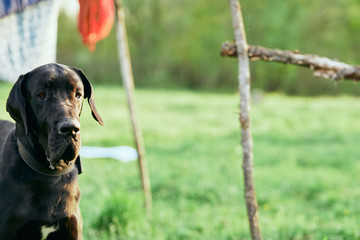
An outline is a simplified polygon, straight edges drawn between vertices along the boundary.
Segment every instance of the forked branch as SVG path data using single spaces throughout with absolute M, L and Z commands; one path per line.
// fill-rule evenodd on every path
M 280 50 L 276 49 L 271 49 L 259 46 L 253 46 L 249 45 L 247 50 L 249 59 L 254 61 L 255 60 L 262 60 L 272 62 L 279 62 L 287 64 L 291 64 L 305 67 L 309 68 L 313 70 L 315 76 L 336 80 L 345 79 L 351 80 L 358 81 L 360 80 L 360 66 L 351 65 L 324 57 L 316 55 L 310 54 L 302 54 L 297 51 Z M 222 44 L 221 53 L 222 56 L 237 57 L 237 49 L 234 43 L 226 42 Z

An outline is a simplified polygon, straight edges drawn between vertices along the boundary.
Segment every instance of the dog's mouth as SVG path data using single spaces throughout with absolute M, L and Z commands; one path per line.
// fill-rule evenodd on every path
M 77 157 L 79 153 L 80 147 L 80 142 L 74 139 L 70 139 L 69 141 L 63 141 L 63 142 L 60 146 L 56 146 L 50 147 L 51 150 L 45 155 L 47 155 L 47 159 L 49 163 L 49 168 L 59 170 L 61 170 L 65 168 L 70 167 L 74 164 Z

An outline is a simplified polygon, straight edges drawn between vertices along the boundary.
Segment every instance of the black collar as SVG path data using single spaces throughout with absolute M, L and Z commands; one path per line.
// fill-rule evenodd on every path
M 50 167 L 46 167 L 39 163 L 33 156 L 30 152 L 26 150 L 26 149 L 19 139 L 17 137 L 17 143 L 20 155 L 26 164 L 35 171 L 43 175 L 50 176 L 61 176 L 68 173 L 73 170 L 76 165 L 78 171 L 78 175 L 82 173 L 82 168 L 80 159 L 79 155 L 75 161 L 75 164 L 72 165 L 67 168 L 61 170 L 51 169 Z

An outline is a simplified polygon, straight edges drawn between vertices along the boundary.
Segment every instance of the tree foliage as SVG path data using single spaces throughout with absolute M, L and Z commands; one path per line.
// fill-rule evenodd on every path
M 234 91 L 237 87 L 237 77 L 236 59 L 221 58 L 219 53 L 221 43 L 226 40 L 233 40 L 230 9 L 227 1 L 183 0 L 176 1 L 162 0 L 152 0 L 146 1 L 132 0 L 125 1 L 127 28 L 136 85 L 142 87 L 183 88 L 213 90 L 221 89 Z M 273 0 L 256 1 L 241 0 L 248 42 L 252 45 L 261 45 L 266 47 L 292 50 L 296 49 L 304 53 L 311 53 L 341 60 L 350 64 L 360 63 L 360 47 L 358 43 L 360 35 L 360 3 L 355 0 L 297 0 L 293 1 Z M 99 83 L 120 83 L 116 39 L 114 30 L 108 38 L 97 44 L 96 53 L 89 53 L 85 46 L 82 46 L 80 37 L 76 29 L 76 20 L 61 14 L 59 24 L 58 61 L 68 64 L 82 67 L 92 80 Z M 348 93 L 360 95 L 360 90 L 351 83 L 343 83 L 336 86 L 327 80 L 314 78 L 308 70 L 274 63 L 253 62 L 251 66 L 252 76 L 252 86 L 267 91 L 280 91 L 289 94 L 297 94 L 310 95 Z

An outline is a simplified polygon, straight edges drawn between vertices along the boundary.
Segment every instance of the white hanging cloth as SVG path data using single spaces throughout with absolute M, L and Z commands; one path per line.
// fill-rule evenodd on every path
M 1 2 L 0 7 L 0 80 L 15 82 L 20 74 L 28 72 L 37 66 L 52 62 L 56 62 L 56 49 L 57 39 L 58 17 L 61 4 L 61 0 L 44 0 L 26 7 L 18 12 L 13 12 L 8 15 L 2 16 L 7 13 L 4 10 L 4 0 L 0 0 Z

